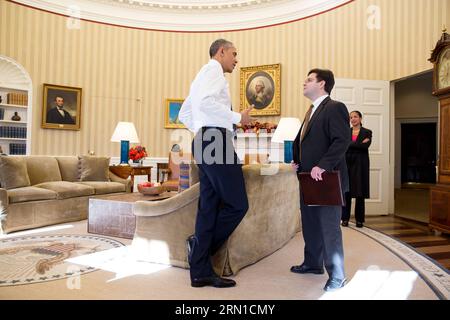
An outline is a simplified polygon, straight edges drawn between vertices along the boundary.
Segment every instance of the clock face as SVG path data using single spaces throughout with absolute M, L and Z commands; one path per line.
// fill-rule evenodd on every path
M 437 73 L 437 89 L 442 89 L 448 87 L 450 87 L 450 48 L 446 48 L 443 52 L 439 61 Z

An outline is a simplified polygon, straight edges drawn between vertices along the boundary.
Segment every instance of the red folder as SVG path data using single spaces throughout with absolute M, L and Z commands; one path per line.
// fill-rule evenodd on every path
M 334 171 L 328 172 L 326 171 L 322 173 L 322 181 L 316 181 L 311 178 L 310 172 L 303 172 L 299 173 L 300 185 L 300 189 L 305 205 L 312 206 L 344 206 L 344 202 L 339 171 Z

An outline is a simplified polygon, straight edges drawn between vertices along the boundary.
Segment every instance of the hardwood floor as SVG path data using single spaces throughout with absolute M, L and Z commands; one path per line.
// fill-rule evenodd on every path
M 386 234 L 390 236 L 406 243 L 422 254 L 426 255 L 435 260 L 450 271 L 450 235 L 446 234 L 438 235 L 428 229 L 428 224 L 406 219 L 392 215 L 386 216 L 372 216 L 366 217 L 365 226 Z

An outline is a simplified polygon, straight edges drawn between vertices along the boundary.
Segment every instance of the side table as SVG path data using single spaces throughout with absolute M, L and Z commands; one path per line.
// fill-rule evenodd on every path
M 134 186 L 134 176 L 141 175 L 147 175 L 148 177 L 148 181 L 151 181 L 151 172 L 152 166 L 138 166 L 136 167 L 127 165 L 123 166 L 119 165 L 114 165 L 116 166 L 109 166 L 109 170 L 116 175 L 123 179 L 128 179 L 126 178 L 131 177 L 131 192 L 133 192 Z

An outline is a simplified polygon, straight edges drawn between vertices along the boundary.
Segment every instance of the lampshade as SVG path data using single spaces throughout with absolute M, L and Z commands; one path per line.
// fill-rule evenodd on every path
M 280 143 L 284 143 L 284 141 L 294 141 L 298 133 L 301 126 L 301 121 L 297 118 L 281 118 L 273 135 L 271 141 L 274 142 Z
M 112 136 L 111 139 L 112 142 L 128 141 L 132 143 L 139 143 L 139 139 L 134 125 L 132 122 L 118 122 L 118 123 Z

